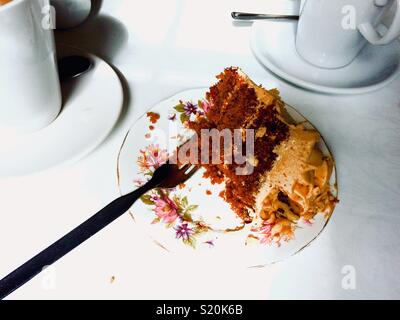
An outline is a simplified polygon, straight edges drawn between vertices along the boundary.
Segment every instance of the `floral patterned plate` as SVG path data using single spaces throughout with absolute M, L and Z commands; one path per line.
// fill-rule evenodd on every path
M 166 250 L 178 254 L 203 254 L 212 259 L 227 259 L 234 263 L 246 266 L 261 266 L 280 261 L 295 254 L 305 248 L 318 236 L 330 220 L 322 214 L 317 215 L 312 222 L 299 222 L 295 232 L 295 239 L 288 242 L 278 243 L 269 243 L 261 236 L 254 237 L 250 226 L 244 225 L 231 210 L 228 204 L 218 197 L 223 185 L 212 185 L 209 180 L 202 177 L 201 169 L 189 181 L 173 190 L 156 190 L 147 194 L 131 208 L 131 214 L 136 224 L 159 245 Z M 199 111 L 199 104 L 203 109 L 207 107 L 204 99 L 207 89 L 197 89 L 183 92 L 157 104 L 134 124 L 124 139 L 118 158 L 117 170 L 119 187 L 121 194 L 129 193 L 149 179 L 156 168 L 163 164 L 176 147 L 188 138 L 191 134 L 182 124 Z M 311 128 L 315 128 L 307 120 L 290 106 L 286 106 L 288 113 L 297 123 L 302 122 Z M 333 195 L 337 196 L 336 183 L 336 175 L 334 170 L 331 181 Z M 325 155 L 331 155 L 323 140 L 319 145 Z

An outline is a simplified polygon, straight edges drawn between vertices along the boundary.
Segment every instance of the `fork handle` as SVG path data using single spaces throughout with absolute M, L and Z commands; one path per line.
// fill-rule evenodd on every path
M 118 218 L 130 209 L 134 202 L 153 187 L 148 183 L 135 191 L 119 198 L 112 202 L 93 216 L 47 248 L 12 272 L 0 281 L 0 299 L 3 299 L 30 280 L 42 271 L 46 267 L 51 265 L 94 235 Z

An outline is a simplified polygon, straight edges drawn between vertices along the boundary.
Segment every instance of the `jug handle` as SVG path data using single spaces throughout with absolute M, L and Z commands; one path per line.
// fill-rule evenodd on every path
M 400 36 L 400 0 L 396 0 L 396 10 L 394 18 L 392 23 L 387 32 L 384 36 L 381 36 L 372 24 L 368 22 L 360 24 L 358 28 L 360 32 L 371 44 L 376 45 L 387 45 Z M 379 6 L 379 3 L 375 4 Z

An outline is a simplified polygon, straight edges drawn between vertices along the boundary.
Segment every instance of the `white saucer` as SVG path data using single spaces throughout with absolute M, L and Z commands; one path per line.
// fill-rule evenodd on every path
M 256 57 L 261 64 L 278 76 L 294 84 L 307 89 L 320 92 L 334 94 L 358 94 L 376 90 L 385 86 L 399 74 L 400 66 L 400 42 L 396 41 L 386 46 L 373 46 L 368 44 L 365 48 L 353 62 L 344 68 L 330 70 L 317 68 L 308 63 L 299 56 L 295 47 L 295 37 L 297 22 L 287 21 L 258 21 L 253 23 L 251 39 L 251 47 Z
M 92 69 L 81 77 L 62 83 L 63 95 L 65 100 L 63 108 L 57 119 L 47 127 L 37 132 L 20 136 L 2 135 L 0 142 L 0 177 L 21 176 L 64 164 L 74 162 L 87 155 L 103 142 L 112 130 L 120 116 L 123 105 L 123 90 L 119 78 L 111 66 L 98 57 L 69 47 L 63 47 L 59 56 L 66 56 L 74 54 L 85 55 L 93 61 Z

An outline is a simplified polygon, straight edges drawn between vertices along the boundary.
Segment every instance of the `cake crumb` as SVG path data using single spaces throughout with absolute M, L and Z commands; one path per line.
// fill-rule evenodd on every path
M 160 118 L 160 115 L 158 113 L 152 112 L 148 112 L 147 115 L 148 119 L 149 117 L 150 122 L 154 124 L 157 123 Z
M 206 194 L 208 195 L 212 195 L 212 192 L 210 190 L 206 190 Z
M 266 127 L 259 127 L 261 128 L 257 129 L 256 134 L 256 138 L 260 138 L 264 137 L 267 131 Z
M 153 131 L 155 128 L 153 125 L 150 125 L 149 128 L 149 130 Z
M 110 280 L 110 284 L 113 284 L 114 283 L 116 279 L 115 276 L 112 276 Z

